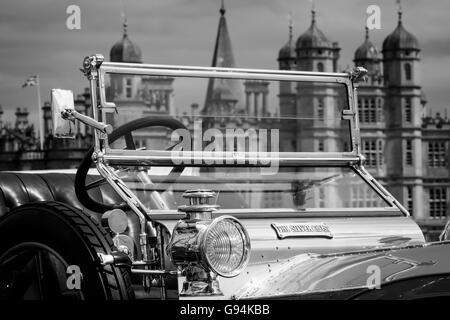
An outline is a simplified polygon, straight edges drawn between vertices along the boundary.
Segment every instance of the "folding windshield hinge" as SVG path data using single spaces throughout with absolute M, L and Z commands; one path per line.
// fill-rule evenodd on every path
M 342 112 L 342 120 L 350 120 L 354 119 L 355 113 L 353 110 L 349 109 L 344 109 Z

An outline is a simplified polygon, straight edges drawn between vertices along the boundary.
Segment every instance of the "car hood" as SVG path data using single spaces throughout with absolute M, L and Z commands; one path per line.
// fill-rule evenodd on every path
M 402 246 L 421 245 L 425 243 L 423 236 L 420 229 L 411 218 L 399 216 L 352 216 L 340 217 L 315 214 L 276 214 L 272 213 L 260 214 L 256 212 L 246 213 L 235 210 L 226 211 L 221 209 L 216 215 L 227 214 L 236 216 L 247 229 L 251 242 L 251 252 L 249 264 L 237 277 L 231 278 L 217 277 L 224 296 L 215 296 L 210 299 L 229 299 L 233 297 L 249 298 L 276 294 L 280 295 L 301 292 L 307 287 L 309 291 L 348 287 L 347 283 L 340 283 L 325 289 L 322 283 L 316 285 L 314 279 L 321 279 L 324 274 L 332 273 L 333 268 L 340 268 L 340 261 L 346 260 L 337 256 L 323 257 L 327 254 L 340 254 L 345 252 L 389 248 Z M 279 238 L 273 224 L 297 224 L 299 223 L 325 224 L 329 229 L 332 235 L 302 236 Z M 166 218 L 159 220 L 168 230 L 172 230 L 177 220 Z M 347 264 L 358 264 L 360 254 L 349 256 Z M 286 281 L 286 285 L 296 283 L 296 289 L 283 287 L 282 281 Z M 265 289 L 263 284 L 272 281 L 270 286 Z M 275 290 L 272 282 L 276 283 L 279 290 Z M 179 289 L 183 280 L 180 276 Z M 361 275 L 367 275 L 365 268 Z M 382 254 L 381 252 L 372 254 Z
M 277 298 L 282 299 L 308 297 L 318 297 L 317 294 L 334 293 L 338 292 L 340 298 L 349 298 L 364 291 L 401 280 L 426 276 L 448 274 L 450 269 L 450 257 L 448 253 L 450 249 L 450 242 L 440 242 L 420 245 L 343 253 L 322 255 L 312 254 L 301 254 L 283 262 L 273 268 L 270 273 L 266 274 L 261 273 L 261 277 L 242 287 L 235 295 L 235 299 L 250 299 Z

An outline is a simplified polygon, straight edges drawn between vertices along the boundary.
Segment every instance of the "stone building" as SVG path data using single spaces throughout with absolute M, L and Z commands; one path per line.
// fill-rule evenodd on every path
M 77 134 L 74 139 L 55 139 L 52 134 L 52 122 L 51 107 L 49 102 L 45 102 L 42 108 L 43 112 L 44 140 L 44 150 L 41 150 L 35 128 L 28 121 L 29 111 L 25 108 L 18 108 L 15 114 L 16 118 L 13 125 L 6 121 L 1 121 L 2 112 L 0 109 L 0 170 L 27 170 L 58 169 L 77 168 L 79 164 L 84 157 L 86 152 L 92 144 L 92 130 L 79 122 Z M 88 90 L 83 94 L 77 95 L 75 102 L 75 108 L 79 113 L 90 115 L 90 94 Z
M 355 51 L 354 58 L 355 66 L 364 66 L 368 71 L 368 78 L 358 86 L 358 110 L 361 130 L 362 150 L 366 158 L 365 166 L 377 178 L 404 204 L 431 238 L 435 237 L 445 224 L 449 214 L 450 183 L 449 158 L 449 122 L 447 118 L 426 116 L 426 100 L 420 84 L 420 49 L 418 39 L 404 28 L 402 18 L 402 12 L 398 11 L 398 27 L 383 40 L 381 53 L 370 40 L 367 28 L 364 41 Z M 336 72 L 339 58 L 339 45 L 335 42 L 330 42 L 323 32 L 318 28 L 314 11 L 312 11 L 312 21 L 308 30 L 300 36 L 295 44 L 290 30 L 288 43 L 280 49 L 278 59 L 280 70 L 294 70 Z M 295 112 L 296 105 L 294 102 L 299 90 L 288 83 L 280 85 L 280 107 L 282 115 Z M 325 93 L 316 91 L 320 98 L 307 102 L 313 109 L 311 113 L 317 122 L 327 111 L 332 113 L 335 106 L 332 98 Z M 328 135 L 313 137 L 314 146 L 308 146 L 316 151 L 335 151 L 336 145 L 330 144 L 331 131 Z M 294 135 L 302 133 L 300 128 L 291 127 L 288 134 L 292 137 L 285 139 L 285 143 L 297 140 Z M 307 151 L 299 146 L 285 145 L 286 150 L 293 149 Z
M 115 103 L 117 112 L 116 114 L 109 114 L 109 118 L 106 121 L 116 127 L 124 124 L 132 120 L 149 116 L 158 117 L 162 117 L 174 114 L 172 101 L 173 97 L 173 78 L 160 76 L 133 76 L 129 75 L 111 74 L 107 80 L 106 96 L 108 101 Z M 115 43 L 110 51 L 110 62 L 133 63 L 142 63 L 142 52 L 138 45 L 131 41 L 127 31 L 128 25 L 126 19 L 123 24 L 123 34 L 122 39 Z M 144 148 L 149 147 L 158 148 L 163 147 L 163 145 L 171 131 L 160 128 L 156 130 L 137 131 L 134 135 L 135 144 L 136 148 Z

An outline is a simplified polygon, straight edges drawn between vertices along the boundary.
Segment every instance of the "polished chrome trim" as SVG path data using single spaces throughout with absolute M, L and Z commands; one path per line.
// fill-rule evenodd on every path
M 147 224 L 147 221 L 154 221 L 150 216 L 150 212 L 142 203 L 139 199 L 114 172 L 111 168 L 103 163 L 101 156 L 100 155 L 95 163 L 98 171 L 100 174 L 117 193 L 128 205 L 137 216 L 140 224 L 139 243 L 142 255 L 142 260 L 147 261 L 153 258 L 148 256 L 149 250 L 146 230 L 148 227 L 155 236 L 156 232 L 152 224 Z
M 111 134 L 113 130 L 112 126 L 110 124 L 106 124 L 102 122 L 97 121 L 90 117 L 82 114 L 72 109 L 67 109 L 62 112 L 61 113 L 62 118 L 66 120 L 69 120 L 74 122 L 75 120 L 76 119 L 88 126 L 89 126 L 103 133 L 107 134 Z
M 381 197 L 389 204 L 394 207 L 397 207 L 403 214 L 403 215 L 408 217 L 411 215 L 408 211 L 389 191 L 385 188 L 367 171 L 363 165 L 357 165 L 352 168 L 359 174 L 359 176 L 363 179 L 372 187 L 377 194 Z
M 352 153 L 356 156 L 359 149 L 360 139 L 359 131 L 355 125 L 357 115 L 355 107 L 357 103 L 356 99 L 352 99 L 354 92 L 354 88 L 352 78 L 355 82 L 358 76 L 362 71 L 358 69 L 348 73 L 327 73 L 300 71 L 270 70 L 258 69 L 222 68 L 208 67 L 186 66 L 175 66 L 150 64 L 120 63 L 104 62 L 99 68 L 99 75 L 98 79 L 100 96 L 100 103 L 99 107 L 105 109 L 101 112 L 112 112 L 116 107 L 114 103 L 106 101 L 105 90 L 105 77 L 106 73 L 119 74 L 144 75 L 157 75 L 186 77 L 221 78 L 248 79 L 282 81 L 318 82 L 323 83 L 346 85 L 348 109 L 343 110 L 343 119 L 350 121 L 350 134 L 352 149 Z
M 316 218 L 339 217 L 396 217 L 403 216 L 402 212 L 396 207 L 387 207 L 383 208 L 366 208 L 362 209 L 354 208 L 324 209 L 314 208 L 302 210 L 288 209 L 221 209 L 213 213 L 211 217 L 215 218 L 224 215 L 229 215 L 241 219 L 258 219 L 281 218 Z M 182 219 L 185 215 L 175 210 L 152 210 L 152 218 L 155 220 L 177 220 Z
M 156 270 L 142 269 L 138 269 L 132 268 L 131 271 L 132 274 L 149 275 L 161 276 L 168 275 L 177 275 L 179 272 L 176 270 Z
M 212 166 L 226 166 L 265 167 L 269 167 L 274 158 L 278 161 L 280 166 L 290 166 L 307 165 L 350 166 L 359 163 L 361 158 L 350 153 L 318 153 L 300 152 L 296 153 L 292 152 L 280 153 L 276 155 L 263 157 L 256 156 L 246 153 L 237 155 L 235 152 L 221 152 L 222 157 L 215 156 L 215 152 L 191 151 L 186 151 L 180 156 L 175 156 L 171 151 L 157 150 L 130 150 L 108 149 L 106 154 L 103 155 L 104 160 L 110 164 L 125 165 L 174 166 L 174 162 L 186 164 L 186 166 L 203 166 L 205 161 L 216 162 L 219 158 L 224 164 L 215 164 Z M 245 162 L 239 165 L 239 161 Z M 268 163 L 266 166 L 260 163 Z
M 349 80 L 344 77 L 338 77 L 330 75 L 310 74 L 312 75 L 298 74 L 268 73 L 258 73 L 240 72 L 233 69 L 225 69 L 217 68 L 214 70 L 197 70 L 175 69 L 147 69 L 128 67 L 124 67 L 106 68 L 102 68 L 106 73 L 119 74 L 140 75 L 157 76 L 188 77 L 218 78 L 237 79 L 250 79 L 257 80 L 280 81 L 291 81 L 325 83 L 334 83 L 346 85 L 349 85 Z
M 166 71 L 179 72 L 189 71 L 187 72 L 199 72 L 203 76 L 208 76 L 205 74 L 210 74 L 211 77 L 217 77 L 217 74 L 223 73 L 227 77 L 230 75 L 227 73 L 238 74 L 242 74 L 245 78 L 249 75 L 259 75 L 276 76 L 283 75 L 288 77 L 295 76 L 297 80 L 300 77 L 307 77 L 310 82 L 311 77 L 325 78 L 329 78 L 337 82 L 351 82 L 349 73 L 329 73 L 321 72 L 299 71 L 278 70 L 262 69 L 230 68 L 210 67 L 192 66 L 170 65 L 148 64 L 126 63 L 103 62 L 101 69 L 109 73 L 129 73 L 129 70 L 133 70 L 139 74 L 145 74 L 151 70 L 158 70 L 160 74 Z
M 247 230 L 244 226 L 239 220 L 232 216 L 226 215 L 222 215 L 222 216 L 215 218 L 208 227 L 205 232 L 201 237 L 199 248 L 200 248 L 200 255 L 202 256 L 202 260 L 206 262 L 210 269 L 217 274 L 223 277 L 228 278 L 234 277 L 240 274 L 246 267 L 250 260 L 251 246 L 251 242 L 250 237 Z M 214 231 L 215 226 L 224 220 L 228 220 L 238 228 L 243 241 L 243 247 L 242 259 L 238 267 L 232 271 L 228 271 L 227 273 L 218 271 L 215 266 L 213 266 L 207 256 L 207 249 L 208 245 L 206 241 L 210 232 Z

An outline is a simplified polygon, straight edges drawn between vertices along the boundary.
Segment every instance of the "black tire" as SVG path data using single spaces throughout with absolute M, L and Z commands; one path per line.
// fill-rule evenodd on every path
M 15 208 L 0 220 L 0 298 L 5 299 L 13 298 L 24 299 L 18 293 L 23 288 L 18 283 L 26 281 L 20 279 L 20 275 L 30 274 L 30 262 L 17 269 L 28 257 L 36 258 L 33 250 L 39 251 L 38 260 L 30 260 L 38 266 L 33 269 L 39 270 L 42 275 L 39 279 L 39 298 L 57 299 L 62 298 L 93 300 L 126 300 L 134 298 L 134 293 L 131 286 L 130 270 L 125 267 L 118 267 L 110 265 L 102 266 L 97 253 L 108 254 L 114 250 L 112 239 L 108 234 L 95 220 L 85 213 L 68 205 L 57 202 L 38 202 L 28 204 Z M 66 267 L 72 265 L 78 266 L 82 275 L 81 287 L 77 290 L 70 287 L 70 294 L 64 287 L 64 293 L 51 291 L 51 284 L 59 283 L 69 277 L 62 265 Z M 49 261 L 56 264 L 50 267 L 46 265 Z M 19 289 L 13 289 L 16 284 Z

